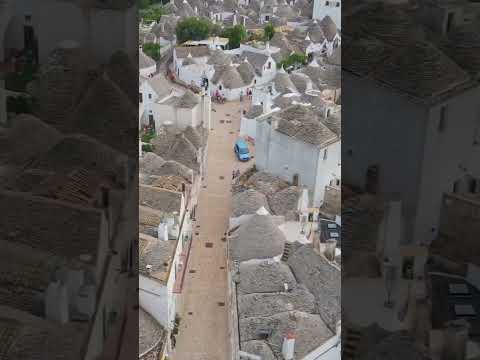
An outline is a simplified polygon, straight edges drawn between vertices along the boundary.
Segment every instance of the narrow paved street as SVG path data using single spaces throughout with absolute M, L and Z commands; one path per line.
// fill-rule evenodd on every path
M 228 334 L 226 254 L 226 244 L 222 239 L 227 229 L 231 205 L 231 190 L 232 170 L 240 167 L 244 169 L 252 163 L 241 164 L 236 160 L 233 149 L 240 125 L 240 103 L 233 102 L 222 105 L 212 104 L 212 122 L 214 130 L 210 131 L 208 146 L 207 171 L 199 198 L 196 223 L 194 225 L 195 231 L 182 294 L 180 295 L 178 309 L 182 319 L 172 360 L 227 360 L 230 354 Z

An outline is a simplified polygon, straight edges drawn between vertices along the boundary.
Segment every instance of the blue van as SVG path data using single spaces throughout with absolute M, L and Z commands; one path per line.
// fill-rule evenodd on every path
M 241 161 L 247 161 L 251 158 L 250 157 L 248 146 L 246 142 L 242 139 L 238 139 L 235 144 L 234 150 L 236 154 L 238 159 Z

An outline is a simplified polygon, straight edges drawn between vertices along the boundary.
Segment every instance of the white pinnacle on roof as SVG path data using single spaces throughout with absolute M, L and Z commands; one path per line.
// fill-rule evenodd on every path
M 314 59 L 310 62 L 309 66 L 315 67 L 319 67 L 319 65 L 316 59 L 317 58 L 312 58 Z
M 310 36 L 309 38 L 309 34 L 308 32 L 305 38 L 305 41 L 311 41 Z
M 246 56 L 243 61 L 246 63 L 249 63 L 248 59 Z
M 192 58 L 192 54 L 189 52 L 187 56 L 187 58 Z
M 270 214 L 263 205 L 261 208 L 260 207 L 256 213 L 258 215 L 267 216 L 265 215 L 270 215 Z

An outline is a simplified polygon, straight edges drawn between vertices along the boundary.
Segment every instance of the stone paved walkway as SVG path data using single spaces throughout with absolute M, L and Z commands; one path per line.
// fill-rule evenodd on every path
M 214 130 L 210 131 L 208 148 L 207 171 L 199 198 L 197 212 L 197 220 L 194 224 L 194 236 L 182 293 L 179 298 L 178 310 L 182 319 L 176 344 L 176 348 L 172 356 L 172 360 L 227 360 L 230 356 L 228 330 L 227 297 L 226 243 L 221 240 L 227 230 L 231 205 L 231 191 L 232 169 L 245 169 L 253 163 L 239 163 L 233 152 L 234 143 L 239 135 L 241 103 L 235 102 L 221 105 L 213 104 L 212 121 Z

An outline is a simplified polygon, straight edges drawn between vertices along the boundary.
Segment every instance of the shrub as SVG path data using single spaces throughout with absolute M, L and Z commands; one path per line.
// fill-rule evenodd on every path
M 153 145 L 149 144 L 143 144 L 142 147 L 142 151 L 147 152 L 153 152 Z
M 272 39 L 275 33 L 275 29 L 272 23 L 267 23 L 264 28 L 264 39 L 268 41 Z
M 176 34 L 178 43 L 182 43 L 186 41 L 193 40 L 197 41 L 207 39 L 211 33 L 212 28 L 212 23 L 208 19 L 192 17 L 188 17 L 178 23 L 176 27 Z
M 239 44 L 243 42 L 247 39 L 247 34 L 246 30 L 243 25 L 236 25 L 228 28 L 223 31 L 222 36 L 227 38 L 229 39 L 229 43 L 228 44 L 231 50 L 232 49 L 237 48 L 241 45 Z
M 161 47 L 159 44 L 153 43 L 145 43 L 142 48 L 144 53 L 153 59 L 157 61 L 160 59 L 160 51 Z

